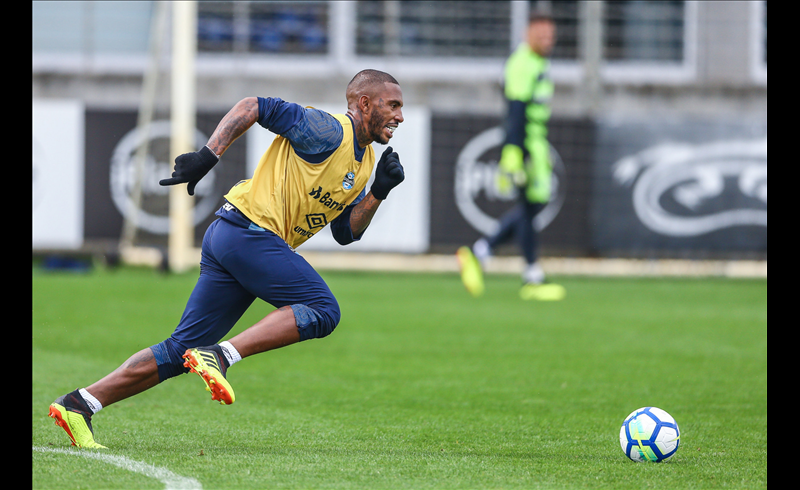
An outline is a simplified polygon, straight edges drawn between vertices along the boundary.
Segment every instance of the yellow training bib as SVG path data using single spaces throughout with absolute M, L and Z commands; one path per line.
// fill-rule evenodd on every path
M 224 197 L 254 223 L 277 234 L 291 247 L 296 248 L 322 229 L 342 212 L 346 206 L 355 200 L 368 182 L 375 164 L 375 157 L 372 145 L 367 145 L 361 163 L 355 159 L 353 124 L 346 114 L 333 115 L 343 126 L 343 138 L 338 148 L 323 162 L 315 164 L 309 163 L 298 156 L 287 139 L 278 134 L 261 158 L 252 178 L 236 184 Z

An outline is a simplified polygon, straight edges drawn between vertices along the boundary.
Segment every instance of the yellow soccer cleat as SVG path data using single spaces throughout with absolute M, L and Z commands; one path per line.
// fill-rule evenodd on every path
M 560 285 L 547 283 L 541 284 L 536 284 L 530 283 L 524 285 L 519 292 L 521 299 L 526 300 L 553 301 L 558 301 L 564 299 L 566 292 L 564 287 Z
M 458 261 L 462 282 L 469 293 L 474 297 L 478 297 L 483 294 L 485 288 L 482 268 L 479 261 L 470 248 L 466 246 L 463 246 L 458 249 L 456 254 Z
M 82 448 L 101 448 L 105 449 L 106 447 L 95 442 L 89 413 L 73 405 L 70 395 L 64 395 L 52 403 L 49 408 L 49 416 L 55 419 L 55 424 L 63 429 L 72 441 L 72 445 Z
M 217 352 L 213 347 L 200 347 L 196 348 L 188 349 L 183 356 L 186 361 L 183 365 L 200 376 L 206 384 L 206 390 L 212 393 L 212 400 L 216 400 L 225 405 L 229 405 L 235 402 L 235 395 L 231 385 L 226 381 L 225 373 L 227 369 L 222 358 L 222 354 Z

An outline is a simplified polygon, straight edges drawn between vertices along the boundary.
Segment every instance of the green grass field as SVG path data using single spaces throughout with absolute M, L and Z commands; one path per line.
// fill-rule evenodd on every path
M 33 269 L 32 487 L 38 489 L 108 488 L 121 489 L 166 488 L 157 477 L 108 463 L 115 456 L 194 479 L 204 489 L 358 488 L 365 489 L 660 488 L 765 488 L 767 484 L 767 282 L 762 280 L 557 277 L 569 292 L 565 301 L 552 303 L 523 302 L 517 298 L 517 276 L 488 276 L 486 295 L 476 301 L 467 295 L 455 274 L 322 272 L 342 306 L 342 322 L 331 336 L 245 359 L 228 372 L 238 400 L 230 407 L 213 402 L 196 375 L 174 378 L 138 396 L 106 408 L 94 418 L 96 440 L 110 449 L 104 451 L 76 450 L 47 415 L 47 407 L 58 395 L 88 385 L 119 366 L 130 354 L 165 339 L 177 323 L 197 274 L 167 275 L 144 269 L 95 270 L 86 274 L 52 273 Z M 662 407 L 675 417 L 681 429 L 681 448 L 668 463 L 635 463 L 625 458 L 618 441 L 620 423 L 631 411 L 644 406 Z M 257 301 L 226 339 L 266 315 L 273 308 Z M 101 460 L 78 456 L 100 452 L 110 457 Z

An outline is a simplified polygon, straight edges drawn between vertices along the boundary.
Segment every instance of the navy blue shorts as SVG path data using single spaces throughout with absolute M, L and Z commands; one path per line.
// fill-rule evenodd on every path
M 277 235 L 254 224 L 234 207 L 226 203 L 216 214 L 220 217 L 211 224 L 205 234 L 202 245 L 201 272 L 197 283 L 189 299 L 182 317 L 171 338 L 183 348 L 212 345 L 220 341 L 233 327 L 257 297 L 276 307 L 291 306 L 294 311 L 301 340 L 323 337 L 329 334 L 339 322 L 340 312 L 338 303 L 325 282 L 306 260 L 295 252 Z

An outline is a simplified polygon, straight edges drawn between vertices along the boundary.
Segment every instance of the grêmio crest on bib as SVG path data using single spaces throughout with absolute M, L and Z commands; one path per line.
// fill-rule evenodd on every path
M 355 176 L 353 172 L 347 172 L 342 182 L 342 185 L 345 190 L 351 190 L 354 184 L 354 180 Z

